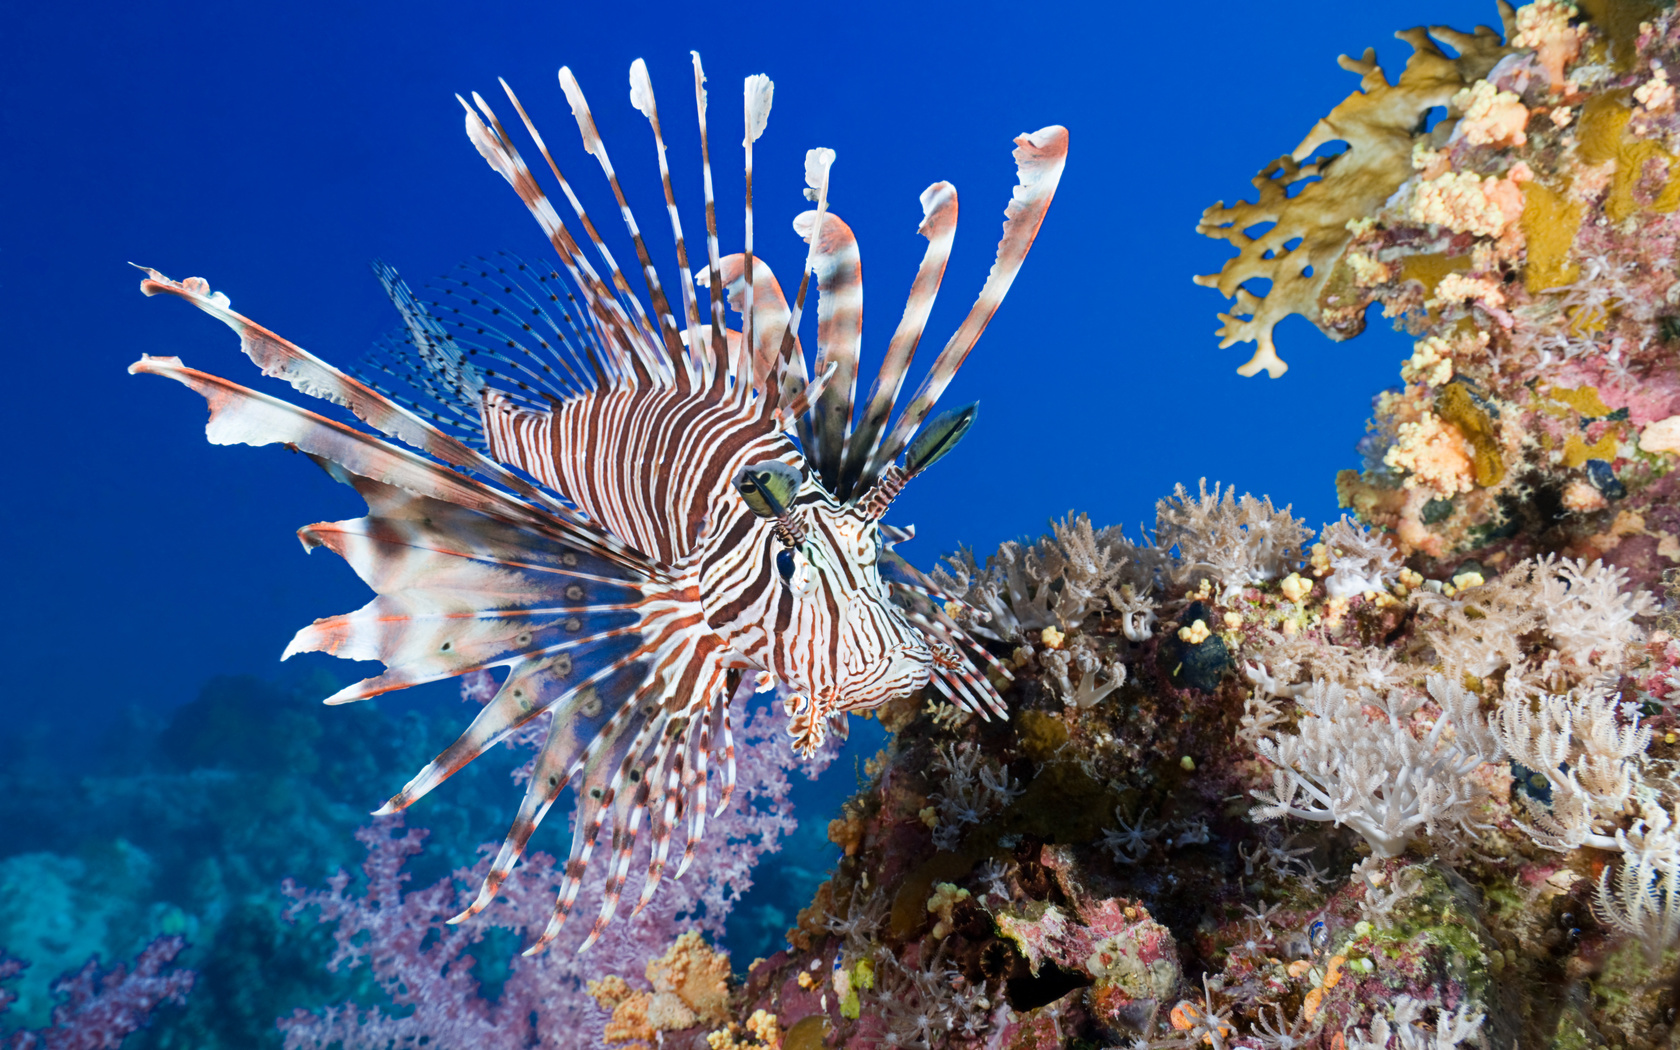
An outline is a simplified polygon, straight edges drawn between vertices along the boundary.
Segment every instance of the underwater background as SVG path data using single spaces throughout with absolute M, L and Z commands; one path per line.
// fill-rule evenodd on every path
M 418 282 L 483 252 L 546 252 L 530 220 L 464 139 L 454 95 L 511 82 L 555 140 L 570 124 L 553 72 L 566 63 L 590 93 L 633 202 L 659 199 L 646 133 L 623 97 L 628 63 L 641 56 L 668 93 L 686 81 L 689 48 L 704 55 L 718 115 L 739 77 L 764 71 L 776 82 L 776 105 L 756 162 L 760 252 L 795 259 L 804 150 L 835 148 L 834 206 L 857 231 L 870 276 L 864 368 L 873 369 L 920 254 L 915 197 L 930 180 L 951 178 L 970 202 L 946 288 L 977 288 L 991 262 L 997 207 L 1014 179 L 1005 150 L 1013 135 L 1054 121 L 1071 129 L 1071 158 L 1053 209 L 1011 296 L 947 396 L 982 402 L 980 422 L 942 468 L 905 492 L 894 518 L 918 527 L 902 554 L 924 570 L 961 545 L 986 553 L 1076 508 L 1100 523 L 1154 523 L 1158 497 L 1203 477 L 1271 498 L 1314 527 L 1339 517 L 1335 473 L 1356 466 L 1373 396 L 1392 385 L 1413 344 L 1379 315 L 1355 344 L 1332 344 L 1298 316 L 1278 326 L 1288 376 L 1239 378 L 1245 348 L 1218 349 L 1214 315 L 1226 302 L 1189 278 L 1217 272 L 1230 253 L 1194 231 L 1205 206 L 1249 196 L 1252 170 L 1291 147 L 1357 83 L 1333 58 L 1371 45 L 1393 73 L 1411 50 L 1391 36 L 1401 26 L 1499 24 L 1492 3 L 1200 5 L 859 4 L 840 9 L 660 5 L 93 5 L 13 11 L 1 39 L 0 296 L 12 339 L 9 410 L 0 419 L 18 467 L 3 509 L 7 634 L 19 656 L 0 693 L 0 948 L 32 965 L 5 983 L 21 996 L 2 1020 L 9 1030 L 46 1025 L 54 999 L 46 982 L 97 957 L 105 967 L 131 960 L 161 934 L 185 939 L 175 963 L 199 975 L 184 1004 L 163 1005 L 127 1046 L 280 1046 L 275 1019 L 331 1003 L 377 1000 L 368 970 L 330 970 L 332 931 L 286 919 L 285 878 L 313 887 L 364 859 L 355 829 L 466 721 L 455 682 L 334 710 L 318 698 L 373 670 L 313 655 L 276 663 L 287 638 L 315 617 L 361 604 L 366 591 L 344 564 L 300 550 L 294 528 L 359 512 L 354 495 L 296 458 L 271 449 L 208 447 L 197 402 L 124 372 L 143 352 L 244 376 L 233 341 L 174 306 L 141 298 L 131 262 L 208 279 L 241 309 L 330 361 L 349 362 L 399 323 L 367 264 L 378 257 Z M 868 720 L 817 781 L 791 775 L 795 830 L 759 865 L 722 938 L 738 965 L 775 953 L 840 854 L 828 827 L 885 735 Z M 516 755 L 497 750 L 408 814 L 431 837 L 407 869 L 416 888 L 468 864 L 507 821 Z M 715 158 L 724 244 L 739 242 L 739 172 Z M 486 938 L 476 973 L 492 995 L 519 938 Z M 674 159 L 696 151 L 678 94 L 665 121 Z M 968 300 L 955 290 L 936 306 L 933 330 L 953 327 Z M 613 210 L 599 179 L 576 177 L 579 192 L 599 215 Z M 532 846 L 564 851 L 552 826 Z

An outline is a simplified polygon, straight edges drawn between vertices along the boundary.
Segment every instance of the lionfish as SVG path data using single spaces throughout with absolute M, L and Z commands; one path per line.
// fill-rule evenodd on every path
M 943 277 L 958 216 L 954 186 L 937 181 L 920 196 L 925 254 L 861 415 L 855 414 L 862 311 L 859 251 L 851 228 L 827 208 L 832 150 L 806 154 L 807 210 L 793 222 L 809 246 L 792 308 L 768 265 L 753 254 L 753 144 L 765 131 L 774 85 L 762 74 L 744 82 L 745 218 L 743 251 L 721 258 L 707 136 L 705 73 L 693 54 L 708 264 L 692 273 L 651 83 L 641 59 L 630 67 L 631 102 L 650 122 L 675 248 L 681 314 L 676 313 L 573 73 L 562 67 L 558 78 L 584 140 L 615 194 L 646 285 L 647 305 L 636 294 L 511 88 L 501 85 L 588 239 L 599 268 L 561 217 L 487 101 L 462 101 L 468 138 L 537 219 L 566 273 L 512 259 L 476 269 L 500 294 L 461 280 L 427 305 L 387 267 L 375 266 L 407 329 L 381 367 L 409 390 L 407 395 L 338 369 L 239 314 L 200 277 L 177 282 L 149 269 L 141 290 L 178 296 L 230 326 L 263 373 L 344 408 L 391 441 L 163 357 L 144 357 L 129 370 L 175 378 L 207 399 L 212 444 L 282 444 L 304 453 L 367 501 L 367 516 L 299 529 L 306 550 L 322 545 L 341 555 L 377 595 L 359 611 L 318 620 L 295 635 L 282 658 L 309 650 L 384 663 L 385 671 L 326 698 L 333 705 L 488 668 L 506 669 L 498 689 L 466 730 L 377 813 L 396 813 L 544 712 L 551 718 L 521 805 L 477 897 L 456 922 L 488 906 L 557 796 L 575 784 L 578 810 L 561 892 L 534 953 L 554 939 L 573 907 L 603 823 L 611 819 L 610 868 L 588 948 L 614 916 L 644 817 L 652 838 L 639 909 L 653 897 L 666 868 L 673 833 L 688 823 L 680 877 L 704 832 L 712 757 L 721 756 L 720 815 L 735 782 L 731 708 L 737 696 L 775 683 L 784 701 L 794 748 L 809 755 L 847 716 L 933 686 L 967 712 L 1007 714 L 981 663 L 1006 672 L 948 613 L 961 612 L 890 551 L 911 533 L 881 522 L 896 494 L 952 446 L 975 416 L 972 407 L 929 419 L 933 406 L 1005 297 L 1042 222 L 1064 167 L 1068 132 L 1057 125 L 1015 139 L 1017 178 L 996 258 L 977 300 L 897 419 L 887 425 Z M 817 356 L 809 369 L 797 332 L 812 274 L 817 283 Z M 740 316 L 740 330 L 726 327 L 725 302 Z

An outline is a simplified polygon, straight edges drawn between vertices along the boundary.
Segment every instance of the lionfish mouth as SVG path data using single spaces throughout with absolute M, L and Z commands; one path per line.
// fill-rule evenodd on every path
M 932 678 L 933 661 L 932 654 L 925 646 L 913 643 L 902 643 L 889 650 L 880 658 L 858 668 L 857 674 L 843 677 L 837 692 L 844 709 L 865 709 L 875 707 L 916 692 L 927 686 Z

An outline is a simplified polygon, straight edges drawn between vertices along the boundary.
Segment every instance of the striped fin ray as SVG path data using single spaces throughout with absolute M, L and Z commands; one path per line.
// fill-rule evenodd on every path
M 559 69 L 558 78 L 578 125 L 586 152 L 596 157 L 619 205 L 622 217 L 633 243 L 655 313 L 659 337 L 669 356 L 669 366 L 678 389 L 686 393 L 690 388 L 692 377 L 689 372 L 687 358 L 677 334 L 678 324 L 650 256 L 636 220 L 625 196 L 604 144 L 597 130 L 585 96 L 568 66 Z M 632 103 L 638 98 L 632 67 Z M 651 86 L 644 92 L 651 108 Z
M 405 449 L 280 400 L 183 365 L 178 358 L 145 356 L 129 368 L 130 374 L 152 374 L 174 379 L 205 397 L 212 414 L 205 433 L 212 444 L 287 445 L 338 465 L 349 473 L 401 488 L 407 491 L 515 523 L 540 533 L 560 537 L 626 568 L 654 578 L 662 574 L 657 566 L 605 531 L 579 519 L 570 511 L 561 519 Z
M 691 778 L 686 790 L 688 827 L 687 841 L 675 877 L 680 878 L 688 869 L 697 853 L 698 844 L 703 840 L 709 797 L 709 757 L 718 713 L 735 691 L 727 685 L 724 690 L 710 700 L 695 716 L 697 730 L 688 736 L 692 754 L 688 762 Z
M 444 433 L 389 398 L 229 308 L 226 297 L 211 293 L 207 282 L 195 277 L 179 283 L 148 267 L 140 290 L 149 296 L 165 292 L 183 299 L 226 324 L 240 336 L 242 350 L 266 375 L 283 379 L 300 392 L 341 405 L 371 426 L 450 465 L 482 475 L 541 507 L 546 516 L 583 524 L 572 509 L 453 436 Z M 188 373 L 224 386 L 224 392 L 246 388 L 185 368 L 177 379 Z M 162 369 L 135 366 L 129 370 L 166 374 Z M 371 476 L 336 457 L 327 454 L 356 473 Z M 269 398 L 266 402 L 295 412 L 293 407 Z M 179 367 L 178 358 L 151 358 L 155 362 L 172 362 Z M 212 438 L 213 443 L 253 443 L 242 438 L 224 442 Z
M 793 316 L 780 284 L 769 265 L 762 258 L 754 261 L 754 288 L 752 297 L 747 296 L 745 254 L 736 253 L 720 259 L 720 274 L 729 307 L 744 318 L 750 303 L 755 322 L 749 327 L 743 319 L 743 329 L 755 333 L 750 373 L 752 389 L 768 390 L 779 380 L 782 396 L 792 396 L 803 390 L 808 380 L 802 349 L 795 332 L 794 351 L 786 368 L 782 368 L 777 356 Z
M 993 265 L 979 295 L 970 312 L 936 358 L 927 376 L 863 471 L 863 478 L 873 479 L 903 451 L 985 329 L 1012 284 L 1038 232 L 1059 183 L 1067 152 L 1067 129 L 1054 125 L 1016 138 L 1015 158 L 1018 182 L 1006 209 L 1003 233 Z
M 706 704 L 701 698 L 712 696 L 725 675 L 720 643 L 704 629 L 702 621 L 669 620 L 659 639 L 650 639 L 654 677 L 644 691 L 656 711 L 645 710 L 648 718 L 608 786 L 613 802 L 612 859 L 596 920 L 579 951 L 593 944 L 613 918 L 631 866 L 641 821 L 648 811 L 652 790 L 668 773 L 667 763 L 686 747 L 686 737 L 697 729 L 696 716 Z M 651 895 L 662 873 L 661 856 L 668 848 L 671 825 L 655 814 L 646 897 Z M 550 931 L 557 931 L 560 925 L 551 923 Z
M 866 462 L 875 453 L 934 304 L 952 249 L 958 214 L 958 199 L 955 187 L 944 181 L 933 184 L 920 197 L 924 218 L 917 232 L 929 242 L 912 285 L 899 323 L 891 339 L 856 429 L 847 442 L 845 460 L 835 495 L 842 500 L 851 499 L 861 488 L 861 478 Z
M 702 61 L 697 51 L 691 51 L 698 127 L 701 147 L 703 197 L 704 201 L 710 300 L 710 346 L 714 371 L 711 391 L 714 397 L 721 397 L 729 383 L 737 383 L 737 377 L 745 372 L 736 354 L 745 350 L 744 345 L 732 352 L 725 335 L 724 298 L 719 266 L 720 249 L 717 231 L 715 195 L 709 153 L 709 139 L 706 115 L 707 109 L 707 94 Z M 738 384 L 735 389 L 738 401 L 744 404 L 750 389 L 744 384 Z
M 321 619 L 298 633 L 283 655 L 322 650 L 344 658 L 380 660 L 388 670 L 329 696 L 327 703 L 342 703 L 531 656 L 549 657 L 551 668 L 599 665 L 639 646 L 647 595 L 657 587 L 600 557 L 481 513 L 352 475 L 333 464 L 321 462 L 332 475 L 355 488 L 370 506 L 366 518 L 307 526 L 299 534 L 306 547 L 324 546 L 339 554 L 375 592 L 375 598 L 355 613 Z
M 659 349 L 661 338 L 655 332 L 641 301 L 631 290 L 621 268 L 569 183 L 562 174 L 548 147 L 513 90 L 505 80 L 499 79 L 501 87 L 520 117 L 523 125 L 547 163 L 611 279 L 615 295 L 616 314 L 630 324 L 621 332 L 636 368 L 647 367 L 665 383 L 674 378 L 669 374 L 670 360 Z M 492 125 L 505 142 L 511 141 L 482 98 L 475 92 L 473 96 L 475 104 L 490 120 Z M 600 285 L 601 294 L 608 295 L 605 285 Z
M 958 704 L 986 718 L 987 709 L 1001 718 L 1007 718 L 1007 710 L 1001 697 L 987 675 L 973 662 L 975 657 L 1006 681 L 1014 680 L 1012 672 L 945 610 L 952 599 L 938 588 L 932 579 L 890 550 L 882 559 L 883 572 L 894 600 L 906 616 L 929 640 L 944 643 L 958 658 L 957 662 L 936 663 L 935 683 L 941 674 L 957 682 L 969 695 L 970 704 Z
M 649 122 L 654 137 L 657 160 L 677 257 L 678 271 L 678 285 L 681 292 L 687 336 L 686 345 L 691 364 L 698 364 L 697 373 L 702 385 L 709 384 L 713 378 L 715 362 L 711 355 L 700 351 L 700 323 L 698 306 L 687 249 L 672 185 L 669 165 L 650 78 L 644 61 L 638 58 L 632 63 L 630 74 L 632 103 Z
M 534 954 L 554 939 L 572 912 L 603 823 L 611 816 L 610 856 L 598 914 L 579 952 L 593 945 L 615 914 L 630 867 L 641 821 L 647 810 L 651 787 L 669 756 L 668 744 L 682 750 L 696 727 L 699 707 L 692 698 L 706 693 L 695 688 L 696 682 L 713 682 L 722 675 L 716 643 L 694 626 L 673 623 L 661 644 L 652 645 L 647 661 L 648 672 L 639 691 L 592 740 L 577 768 L 581 775 L 572 851 L 551 921 L 526 954 Z M 656 857 L 662 847 L 658 836 L 668 836 L 669 825 L 656 820 L 656 838 L 650 852 Z M 680 739 L 665 740 L 669 732 Z
M 646 323 L 638 327 L 615 290 L 607 285 L 583 255 L 580 247 L 487 104 L 475 92 L 472 99 L 489 120 L 488 124 L 465 99 L 459 99 L 465 112 L 465 127 L 470 140 L 492 168 L 508 182 L 538 222 L 585 301 L 607 354 L 611 372 L 605 379 L 648 386 L 653 382 L 639 336 Z M 576 200 L 528 118 L 526 126 L 570 200 Z M 608 264 L 624 294 L 628 295 L 628 287 L 607 253 Z M 515 98 L 513 103 L 524 119 L 523 109 Z M 639 312 L 639 303 L 630 295 L 632 306 Z M 594 230 L 585 215 L 586 231 Z
M 756 351 L 758 345 L 755 333 L 756 315 L 754 300 L 756 289 L 754 246 L 753 145 L 765 130 L 773 99 L 773 82 L 762 73 L 745 78 L 743 93 L 744 125 L 744 234 L 743 238 L 744 306 L 740 311 L 743 317 L 744 345 Z
M 794 220 L 794 229 L 811 245 L 810 266 L 818 281 L 818 351 L 815 370 L 819 375 L 832 366 L 835 372 L 815 401 L 810 426 L 812 441 L 806 452 L 829 490 L 844 499 L 838 491 L 847 438 L 851 432 L 862 327 L 863 291 L 861 265 L 856 238 L 849 226 L 832 212 L 807 211 Z
M 642 643 L 543 704 L 553 712 L 549 731 L 517 814 L 474 902 L 451 922 L 458 922 L 480 911 L 493 900 L 552 804 L 568 784 L 576 785 L 578 800 L 572 843 L 564 877 L 548 929 L 526 952 L 539 952 L 558 933 L 575 904 L 603 827 L 611 819 L 612 842 L 596 935 L 613 916 L 641 819 L 648 808 L 650 784 L 668 776 L 671 753 L 687 751 L 697 720 L 688 716 L 694 680 L 718 676 L 715 647 L 705 639 L 697 613 L 682 602 L 657 603 L 645 617 Z M 451 754 L 448 750 L 386 807 L 392 810 L 413 800 Z M 516 668 L 491 704 L 509 708 L 502 700 L 510 691 L 533 683 Z M 655 817 L 656 854 L 672 822 Z
M 602 770 L 628 751 L 635 734 L 626 731 L 641 724 L 636 715 L 643 705 L 641 695 L 651 676 L 643 653 L 601 667 L 554 704 L 548 733 L 536 760 L 519 807 L 475 900 L 449 922 L 458 923 L 480 912 L 492 902 L 551 806 L 575 775 L 581 772 L 572 846 L 560 898 L 569 908 L 588 866 L 609 798 Z

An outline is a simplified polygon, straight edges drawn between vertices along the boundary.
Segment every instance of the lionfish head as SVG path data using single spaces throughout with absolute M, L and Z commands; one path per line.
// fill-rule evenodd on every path
M 745 466 L 734 476 L 735 488 L 753 512 L 771 523 L 764 556 L 778 586 L 771 604 L 774 619 L 789 626 L 775 635 L 770 652 L 773 669 L 789 696 L 790 731 L 797 749 L 808 752 L 821 744 L 829 717 L 873 708 L 926 687 L 934 670 L 935 652 L 892 600 L 879 568 L 885 544 L 878 511 L 865 501 L 840 505 L 807 469 L 777 459 Z

